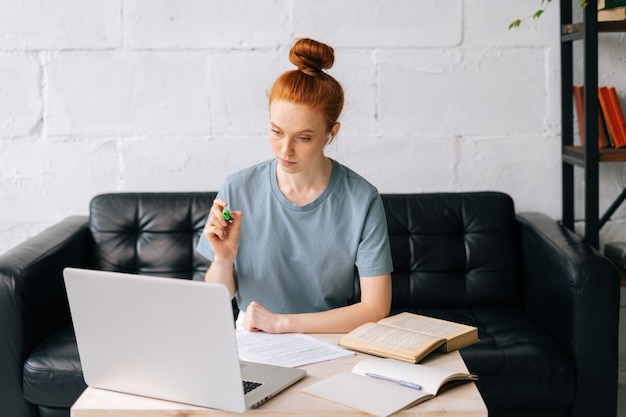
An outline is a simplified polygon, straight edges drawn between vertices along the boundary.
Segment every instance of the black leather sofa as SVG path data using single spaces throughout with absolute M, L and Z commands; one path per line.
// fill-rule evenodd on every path
M 384 195 L 395 268 L 393 275 L 393 312 L 412 311 L 478 326 L 480 342 L 461 351 L 469 369 L 479 375 L 478 387 L 492 416 L 616 416 L 617 397 L 619 280 L 617 270 L 599 253 L 556 222 L 540 214 L 516 214 L 512 200 L 505 194 L 491 192 Z M 62 269 L 69 266 L 114 270 L 201 280 L 208 263 L 193 251 L 215 193 L 110 194 L 98 196 L 91 202 L 90 217 L 71 217 L 0 256 L 0 415 L 10 417 L 69 416 L 68 409 L 85 387 L 83 381 L 62 280 Z

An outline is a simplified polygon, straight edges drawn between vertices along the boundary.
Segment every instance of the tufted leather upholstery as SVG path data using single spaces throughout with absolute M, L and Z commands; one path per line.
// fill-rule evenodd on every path
M 93 199 L 90 206 L 91 219 L 90 228 L 94 243 L 95 262 L 93 266 L 97 269 L 202 280 L 209 263 L 202 257 L 195 253 L 197 242 L 216 193 L 187 193 L 178 195 L 174 198 L 166 194 L 110 194 L 98 196 Z
M 480 342 L 461 351 L 469 369 L 479 375 L 478 386 L 492 416 L 615 416 L 617 388 L 617 340 L 619 287 L 617 271 L 603 256 L 554 221 L 540 214 L 516 215 L 512 200 L 505 194 L 486 192 L 479 193 L 383 194 L 395 268 L 393 275 L 393 312 L 412 311 L 478 326 Z M 90 218 L 72 217 L 0 256 L 0 333 L 7 336 L 0 340 L 0 416 L 68 416 L 68 408 L 84 388 L 62 282 L 62 270 L 66 265 L 201 280 L 209 263 L 193 251 L 216 193 L 125 193 L 96 196 L 91 204 Z
M 519 305 L 521 299 L 519 269 L 519 241 L 517 235 L 517 225 L 512 200 L 500 194 L 484 193 L 479 198 L 477 194 L 464 195 L 458 194 L 385 195 L 383 202 L 386 210 L 394 267 L 394 294 L 393 307 L 397 310 L 410 310 L 416 306 L 425 307 L 510 306 Z

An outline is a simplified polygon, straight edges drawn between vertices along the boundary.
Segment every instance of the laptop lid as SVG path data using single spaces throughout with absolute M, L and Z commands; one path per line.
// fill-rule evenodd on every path
M 253 408 L 306 375 L 304 370 L 251 363 L 239 364 L 233 316 L 228 291 L 225 286 L 187 280 L 111 272 L 66 268 L 63 273 L 85 381 L 89 386 L 190 404 L 238 412 Z M 244 396 L 242 378 L 247 379 L 245 373 L 250 373 L 261 386 Z

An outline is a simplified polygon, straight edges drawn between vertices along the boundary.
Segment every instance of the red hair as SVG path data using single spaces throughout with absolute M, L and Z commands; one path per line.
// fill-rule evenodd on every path
M 343 108 L 344 98 L 343 89 L 337 80 L 323 71 L 331 68 L 334 63 L 334 50 L 329 46 L 311 39 L 298 39 L 290 50 L 289 59 L 298 69 L 285 72 L 277 78 L 269 93 L 269 104 L 274 100 L 281 100 L 310 105 L 321 110 L 326 118 L 329 131 L 337 121 Z

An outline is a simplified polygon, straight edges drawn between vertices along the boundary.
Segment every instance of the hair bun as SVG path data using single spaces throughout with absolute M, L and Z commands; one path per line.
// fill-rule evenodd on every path
M 313 39 L 298 39 L 291 49 L 289 56 L 290 62 L 296 66 L 301 71 L 312 76 L 325 70 L 330 69 L 334 63 L 334 51 L 332 47 L 314 40 Z

